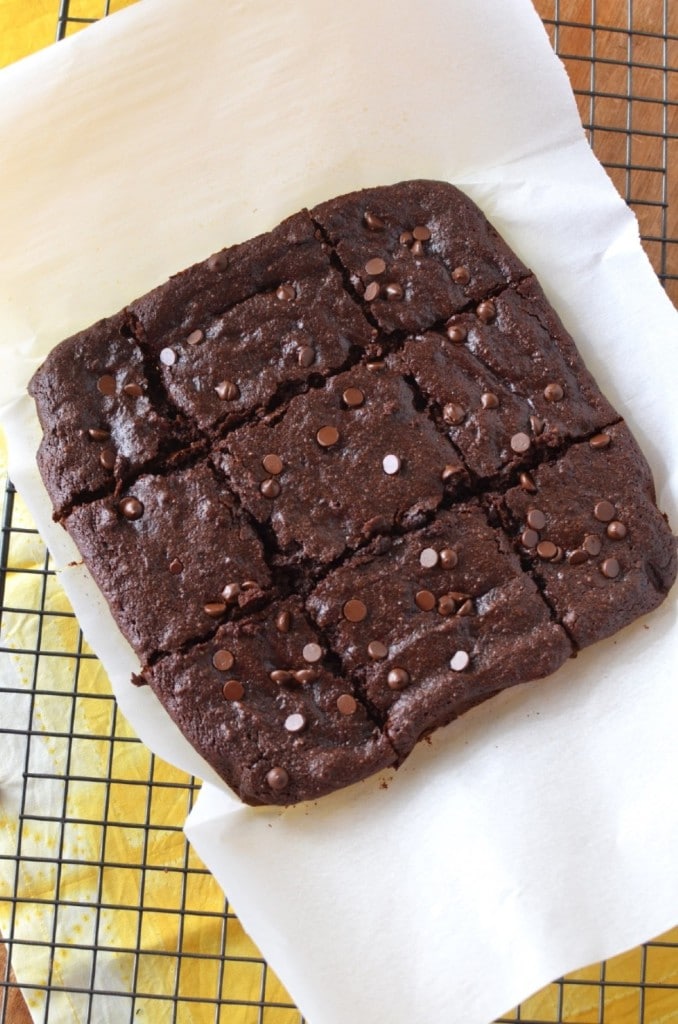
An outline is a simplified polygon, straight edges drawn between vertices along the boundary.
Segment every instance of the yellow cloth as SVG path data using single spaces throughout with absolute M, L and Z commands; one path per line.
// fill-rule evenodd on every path
M 13 926 L 14 939 L 57 941 L 51 986 L 76 989 L 89 972 L 93 954 L 76 947 L 89 944 L 107 948 L 96 960 L 105 965 L 107 985 L 124 994 L 134 990 L 148 995 L 137 998 L 135 1012 L 152 1021 L 172 1018 L 172 1002 L 151 995 L 179 996 L 178 1021 L 214 1022 L 214 1000 L 221 997 L 227 1024 L 248 1024 L 259 1019 L 258 1002 L 266 1001 L 266 1024 L 296 1024 L 299 1018 L 288 996 L 224 903 L 223 895 L 177 829 L 191 805 L 190 779 L 150 754 L 116 712 L 105 673 L 94 659 L 80 663 L 74 719 L 71 723 L 74 659 L 42 658 L 37 690 L 50 690 L 36 702 L 33 726 L 41 735 L 31 741 L 49 774 L 114 780 L 110 784 L 70 781 L 66 794 L 66 825 L 34 819 L 62 813 L 64 790 L 30 785 L 44 803 L 22 824 L 10 804 L 0 802 L 0 853 L 12 858 L 20 848 L 22 861 L 17 880 L 12 877 L 12 860 L 0 858 L 0 931 L 10 931 L 13 891 L 19 898 Z M 643 1024 L 678 1023 L 678 927 L 644 951 L 639 949 L 568 975 L 562 985 L 551 984 L 521 1005 L 520 1020 L 564 1020 L 578 1024 L 600 1019 L 600 986 L 602 979 L 605 1024 L 636 1024 L 641 1018 L 641 977 L 645 977 Z M 35 648 L 37 615 L 30 610 L 44 607 L 57 615 L 43 617 L 41 650 L 77 651 L 78 630 L 67 601 L 57 582 L 51 578 L 42 602 L 42 578 L 20 570 L 42 568 L 45 548 L 34 534 L 15 534 L 9 561 L 18 571 L 8 573 L 5 606 L 25 610 L 5 613 L 2 644 L 16 651 Z M 59 0 L 0 0 L 0 68 L 54 41 Z M 24 985 L 45 985 L 49 976 L 50 947 L 13 947 L 15 973 Z M 78 1020 L 87 1017 L 87 999 L 67 992 L 51 996 L 50 1015 L 62 1006 L 63 1019 Z M 104 0 L 70 0 L 71 18 L 98 18 L 103 14 Z M 35 658 L 17 653 L 11 657 L 18 680 L 29 691 Z M 26 998 L 38 1017 L 44 1007 L 45 993 L 28 989 Z M 30 517 L 18 498 L 12 524 L 31 528 Z M 0 481 L 5 478 L 5 444 L 0 438 Z M 126 7 L 137 0 L 111 0 L 111 12 Z M 227 963 L 221 961 L 223 928 L 227 929 Z M 69 741 L 53 735 L 61 732 L 88 737 Z M 85 26 L 71 23 L 67 35 Z M 131 952 L 139 946 L 144 950 L 137 959 Z M 172 954 L 181 952 L 180 968 Z M 103 859 L 101 874 L 95 862 Z

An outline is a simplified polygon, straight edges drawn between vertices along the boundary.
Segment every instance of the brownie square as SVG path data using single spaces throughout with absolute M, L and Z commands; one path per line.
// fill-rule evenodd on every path
M 65 515 L 74 503 L 110 490 L 159 456 L 187 443 L 181 424 L 171 422 L 148 380 L 143 352 L 132 336 L 129 317 L 122 312 L 70 338 L 52 351 L 38 374 L 32 379 L 29 390 L 36 402 L 43 433 L 38 455 L 38 465 L 55 508 L 55 518 Z
M 445 495 L 460 487 L 465 474 L 456 450 L 437 432 L 432 422 L 415 408 L 413 392 L 402 377 L 383 364 L 371 367 L 359 366 L 328 380 L 326 384 L 292 400 L 280 418 L 236 430 L 214 458 L 245 507 L 259 523 L 271 529 L 282 564 L 295 564 L 305 560 L 321 567 L 374 534 L 415 524 L 439 506 Z
M 358 680 L 366 700 L 381 718 L 385 731 L 401 757 L 406 755 L 421 735 L 451 720 L 467 708 L 516 683 L 550 674 L 573 652 L 563 628 L 552 622 L 550 611 L 501 532 L 491 527 L 482 509 L 477 504 L 465 504 L 439 514 L 433 523 L 421 530 L 393 539 L 385 538 L 351 558 L 324 578 L 308 597 L 307 606 L 312 617 L 329 636 L 347 674 Z
M 448 184 L 421 180 L 407 182 L 388 188 L 368 189 L 321 204 L 310 213 L 326 235 L 349 277 L 352 286 L 368 305 L 371 314 L 384 331 L 421 331 L 527 275 L 527 269 L 503 241 L 478 208 L 462 193 Z
M 192 744 L 247 803 L 289 803 L 319 797 L 335 789 L 358 781 L 395 762 L 396 754 L 385 735 L 372 718 L 351 681 L 335 674 L 322 635 L 309 622 L 298 597 L 274 602 L 264 610 L 245 619 L 224 624 L 208 642 L 162 659 L 144 674 L 148 682 Z
M 556 462 L 543 464 L 533 475 L 537 493 L 528 493 L 520 487 L 510 488 L 502 501 L 522 559 L 538 582 L 556 615 L 580 649 L 617 631 L 661 604 L 676 576 L 676 543 L 655 503 L 654 487 L 650 470 L 628 428 L 620 423 L 580 444 L 573 445 Z
M 240 515 L 231 496 L 205 464 L 167 474 L 142 476 L 119 496 L 102 498 L 74 509 L 65 522 L 124 634 L 143 661 L 200 639 L 213 631 L 218 621 L 261 601 L 271 579 L 260 540 Z

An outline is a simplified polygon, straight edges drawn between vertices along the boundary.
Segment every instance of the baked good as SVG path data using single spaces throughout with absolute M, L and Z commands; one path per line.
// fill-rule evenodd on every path
M 414 181 L 352 193 L 291 217 L 272 232 L 215 254 L 53 350 L 30 384 L 44 432 L 38 462 L 58 520 L 68 529 L 143 665 L 137 683 L 148 683 L 194 746 L 247 804 L 286 804 L 321 796 L 404 760 L 419 739 L 507 686 L 548 675 L 579 649 L 621 628 L 662 601 L 677 575 L 676 544 L 656 505 L 650 471 L 629 430 L 599 390 L 536 280 L 467 197 L 446 182 Z

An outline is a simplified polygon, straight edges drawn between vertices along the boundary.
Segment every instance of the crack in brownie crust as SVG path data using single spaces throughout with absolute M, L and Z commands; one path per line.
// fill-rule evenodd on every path
M 402 761 L 422 736 L 506 687 L 550 674 L 577 649 L 608 635 L 660 604 L 676 576 L 676 546 L 665 519 L 656 509 L 650 471 L 632 436 L 597 387 L 538 283 L 470 200 L 446 183 L 415 181 L 350 194 L 293 215 L 269 233 L 215 254 L 110 317 L 57 346 L 30 383 L 44 434 L 37 460 L 58 518 L 74 538 L 123 632 L 145 665 L 142 674 L 194 746 L 246 802 L 287 804 L 324 795 Z

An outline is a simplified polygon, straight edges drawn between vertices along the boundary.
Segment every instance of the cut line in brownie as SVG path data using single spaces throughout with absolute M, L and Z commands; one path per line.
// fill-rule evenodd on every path
M 29 384 L 44 432 L 38 462 L 57 517 L 71 533 L 123 632 L 144 664 L 143 676 L 199 751 L 246 802 L 286 804 L 319 796 L 402 762 L 419 738 L 508 686 L 551 673 L 577 648 L 609 635 L 661 602 L 676 577 L 676 542 L 655 504 L 650 470 L 620 417 L 604 398 L 537 282 L 470 200 L 447 183 L 416 181 L 345 195 L 293 216 L 269 233 L 215 254 L 57 347 Z

